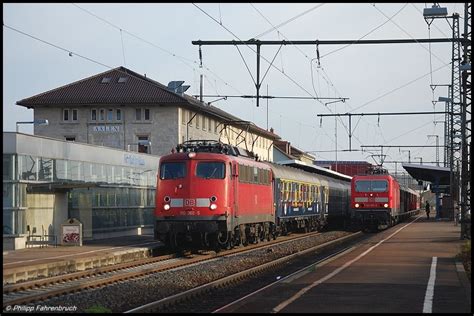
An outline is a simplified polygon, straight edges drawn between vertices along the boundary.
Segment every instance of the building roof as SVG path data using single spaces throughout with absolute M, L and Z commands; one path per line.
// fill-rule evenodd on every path
M 280 150 L 280 151 L 286 155 L 291 158 L 299 158 L 303 156 L 308 157 L 306 158 L 310 159 L 314 160 L 316 158 L 314 156 L 310 154 L 291 145 L 292 144 L 288 141 L 280 140 L 275 140 L 274 142 L 274 146 Z
M 345 161 L 341 160 L 339 161 L 327 160 L 325 161 L 319 160 L 314 163 L 318 165 L 333 164 L 341 164 L 354 165 L 371 165 L 369 162 L 365 161 Z
M 184 103 L 184 98 L 179 95 L 168 90 L 167 87 L 157 82 L 123 67 L 119 67 L 60 87 L 59 87 L 19 101 L 16 104 L 28 107 L 71 105 L 79 106 L 83 105 L 106 104 L 149 104 L 153 103 L 168 104 Z M 119 78 L 127 78 L 125 82 L 119 83 Z M 110 78 L 109 83 L 103 83 L 104 78 Z
M 111 70 L 56 88 L 16 102 L 17 105 L 24 106 L 30 108 L 49 106 L 90 106 L 94 105 L 98 106 L 103 105 L 147 105 L 184 106 L 195 112 L 205 113 L 221 120 L 228 124 L 235 126 L 243 123 L 232 123 L 235 122 L 244 122 L 239 118 L 234 116 L 218 108 L 200 101 L 190 96 L 184 94 L 180 94 L 170 91 L 168 87 L 156 81 L 139 74 L 124 67 L 118 67 Z M 247 122 L 249 130 L 253 132 L 267 137 L 271 139 L 281 139 L 278 135 L 261 128 L 250 122 Z
M 414 179 L 428 181 L 434 183 L 438 182 L 439 185 L 450 185 L 450 169 L 445 167 L 441 167 L 425 165 L 413 164 L 402 164 L 402 166 Z
M 300 169 L 310 172 L 324 175 L 346 181 L 351 181 L 352 177 L 345 174 L 334 171 L 321 167 L 315 165 L 311 165 L 306 163 L 299 160 L 286 160 L 288 161 L 283 161 L 275 162 L 278 164 L 291 166 Z

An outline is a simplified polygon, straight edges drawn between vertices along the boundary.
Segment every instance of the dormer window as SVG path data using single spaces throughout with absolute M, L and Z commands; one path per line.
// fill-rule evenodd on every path
M 117 82 L 120 83 L 126 83 L 128 81 L 128 77 L 120 77 Z
M 112 79 L 111 77 L 106 77 L 102 78 L 102 79 L 101 83 L 106 84 L 110 83 Z

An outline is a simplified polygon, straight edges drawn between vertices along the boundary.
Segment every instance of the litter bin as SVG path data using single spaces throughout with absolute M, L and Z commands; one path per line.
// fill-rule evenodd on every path
M 61 225 L 61 245 L 68 246 L 82 246 L 83 237 L 82 232 L 82 223 L 74 218 L 69 219 Z

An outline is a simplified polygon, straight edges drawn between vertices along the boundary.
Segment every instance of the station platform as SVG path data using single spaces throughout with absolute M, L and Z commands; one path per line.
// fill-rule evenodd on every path
M 159 248 L 163 244 L 161 242 L 154 240 L 152 235 L 137 235 L 133 236 L 126 236 L 99 240 L 85 241 L 82 246 L 53 246 L 29 248 L 7 251 L 3 251 L 3 284 L 32 280 L 38 278 L 52 276 L 106 266 L 116 264 L 128 262 L 143 258 L 151 257 L 155 249 Z
M 216 311 L 222 313 L 387 313 L 468 313 L 472 316 L 471 297 L 471 284 L 461 263 L 456 257 L 467 240 L 460 240 L 460 225 L 455 225 L 453 221 L 428 219 L 424 216 L 418 216 L 374 235 L 353 248 L 349 249 L 324 263 L 305 268 L 293 275 L 287 276 L 272 284 Z

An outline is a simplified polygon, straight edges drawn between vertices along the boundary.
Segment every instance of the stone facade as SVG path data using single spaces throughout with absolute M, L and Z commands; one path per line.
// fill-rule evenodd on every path
M 281 139 L 278 135 L 247 122 L 207 103 L 202 102 L 175 89 L 175 85 L 185 81 L 172 81 L 167 86 L 123 67 L 119 67 L 19 101 L 18 105 L 34 109 L 34 119 L 48 119 L 49 126 L 35 126 L 34 134 L 60 139 L 162 156 L 170 152 L 177 144 L 187 140 L 217 140 L 252 151 L 262 160 L 272 161 L 273 154 L 272 145 L 274 140 Z
M 38 135 L 67 140 L 133 151 L 138 151 L 140 138 L 150 140 L 150 146 L 146 146 L 147 153 L 160 156 L 169 153 L 177 144 L 187 140 L 205 139 L 210 140 L 217 140 L 253 151 L 263 160 L 273 161 L 272 140 L 261 135 L 247 131 L 243 128 L 228 125 L 224 126 L 221 121 L 214 117 L 205 113 L 199 113 L 180 107 L 154 105 L 148 106 L 118 106 L 87 106 L 65 107 L 35 107 L 34 112 L 34 119 L 47 119 L 50 124 L 46 126 L 38 125 L 34 127 L 34 133 Z

